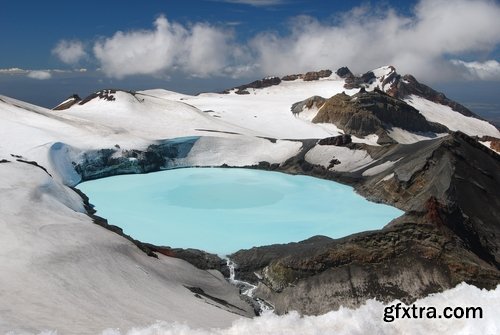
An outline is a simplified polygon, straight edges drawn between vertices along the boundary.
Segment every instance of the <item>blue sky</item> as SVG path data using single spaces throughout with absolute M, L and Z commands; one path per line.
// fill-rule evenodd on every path
M 399 73 L 412 73 L 418 79 L 442 90 L 453 98 L 493 115 L 498 110 L 500 81 L 500 3 L 494 0 L 347 1 L 285 0 L 147 0 L 139 2 L 118 1 L 36 1 L 19 0 L 3 2 L 0 14 L 0 93 L 50 107 L 74 92 L 83 96 L 106 86 L 130 89 L 163 88 L 189 93 L 215 91 L 270 75 L 279 75 L 346 66 L 358 74 L 386 64 L 395 65 Z

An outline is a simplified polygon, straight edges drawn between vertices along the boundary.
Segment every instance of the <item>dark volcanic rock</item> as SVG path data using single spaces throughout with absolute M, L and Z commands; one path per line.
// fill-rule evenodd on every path
M 164 247 L 148 244 L 147 245 L 152 251 L 160 253 L 167 256 L 182 259 L 190 263 L 200 269 L 205 270 L 214 269 L 220 271 L 224 276 L 229 277 L 229 269 L 226 264 L 226 260 L 221 259 L 218 255 L 209 253 L 202 250 L 189 248 L 188 249 Z
M 75 104 L 79 103 L 82 99 L 76 94 L 71 95 L 66 101 L 53 108 L 53 110 L 64 110 L 69 108 Z
M 382 230 L 362 233 L 337 240 L 320 237 L 297 243 L 242 250 L 230 256 L 239 266 L 237 277 L 260 284 L 256 296 L 272 303 L 279 314 L 295 309 L 305 314 L 320 314 L 342 306 L 357 306 L 372 297 L 386 302 L 395 299 L 411 302 L 427 294 L 450 288 L 463 281 L 484 288 L 495 288 L 500 281 L 500 220 L 500 156 L 462 133 L 454 133 L 444 138 L 407 145 L 380 147 L 373 151 L 374 159 L 400 161 L 384 173 L 355 182 L 357 191 L 370 199 L 394 205 L 406 211 L 405 215 L 395 220 Z
M 302 79 L 303 78 L 303 74 L 293 74 L 291 75 L 287 75 L 281 78 L 282 81 L 293 81 L 298 79 Z
M 319 70 L 321 71 L 313 72 L 306 72 L 308 73 L 304 74 L 303 79 L 305 81 L 313 81 L 318 80 L 321 78 L 326 78 L 331 76 L 332 72 L 331 70 Z
M 314 71 L 308 72 L 304 74 L 297 74 L 287 75 L 281 78 L 284 81 L 293 81 L 298 79 L 302 79 L 305 81 L 313 81 L 318 80 L 321 78 L 326 78 L 331 76 L 332 72 L 332 71 L 327 69 L 327 70 Z
M 360 76 L 347 75 L 345 78 L 345 82 L 344 87 L 347 89 L 351 89 L 362 88 L 372 83 L 375 78 L 376 78 L 373 72 L 370 71 Z
M 340 67 L 336 72 L 337 75 L 341 78 L 354 77 L 353 73 L 352 73 L 348 67 Z
M 334 96 L 326 101 L 313 120 L 314 123 L 332 123 L 346 132 L 354 135 L 365 136 L 370 134 L 374 134 L 382 130 L 387 130 L 392 127 L 396 127 L 415 132 L 431 132 L 440 133 L 448 131 L 446 127 L 427 121 L 417 110 L 403 101 L 394 98 L 378 90 L 371 92 L 362 91 L 352 96 L 342 93 Z
M 114 94 L 116 94 L 117 90 L 113 89 L 105 89 L 91 94 L 84 99 L 79 102 L 79 105 L 83 105 L 92 100 L 96 98 L 97 98 L 108 101 L 114 101 L 115 99 Z
M 321 145 L 328 145 L 341 146 L 345 146 L 348 144 L 352 143 L 352 140 L 350 135 L 346 134 L 342 134 L 337 136 L 324 138 L 320 140 L 319 140 L 318 144 Z
M 198 137 L 187 137 L 178 139 L 166 140 L 154 145 L 150 145 L 145 151 L 133 150 L 122 150 L 116 147 L 111 149 L 103 149 L 96 151 L 86 152 L 83 156 L 80 163 L 75 164 L 75 170 L 82 178 L 82 180 L 91 180 L 120 174 L 143 173 L 158 171 L 173 167 L 175 159 L 186 157 L 194 144 L 198 139 Z
M 248 94 L 250 93 L 246 90 L 249 88 L 254 88 L 256 89 L 263 88 L 281 84 L 281 79 L 278 77 L 268 77 L 263 79 L 252 82 L 251 83 L 239 86 L 224 91 L 221 93 L 227 94 L 231 92 L 229 91 L 235 90 L 236 95 L 237 94 Z

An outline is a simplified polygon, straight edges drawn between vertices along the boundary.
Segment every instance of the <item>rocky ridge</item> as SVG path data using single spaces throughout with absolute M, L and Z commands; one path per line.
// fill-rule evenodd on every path
M 500 282 L 499 252 L 500 236 L 500 199 L 499 189 L 500 183 L 500 157 L 463 133 L 454 133 L 445 138 L 408 145 L 398 145 L 372 151 L 373 156 L 381 160 L 403 157 L 395 166 L 372 177 L 363 178 L 362 171 L 342 176 L 302 163 L 299 159 L 279 168 L 284 171 L 309 174 L 330 179 L 347 181 L 368 199 L 390 204 L 405 210 L 406 214 L 392 222 L 382 230 L 362 233 L 337 240 L 319 237 L 296 243 L 241 250 L 230 256 L 239 265 L 238 276 L 248 281 L 260 283 L 255 296 L 272 302 L 279 314 L 294 309 L 306 314 L 319 314 L 341 306 L 357 306 L 370 297 L 384 301 L 399 299 L 410 302 L 424 295 L 450 288 L 463 281 L 480 287 L 493 288 Z
M 321 78 L 326 78 L 331 76 L 333 72 L 330 70 L 322 70 L 318 71 L 314 71 L 308 72 L 304 74 L 299 74 L 287 75 L 281 78 L 275 76 L 269 77 L 254 81 L 248 84 L 243 85 L 222 91 L 223 94 L 228 94 L 233 91 L 236 94 L 244 95 L 245 94 L 251 94 L 248 90 L 249 88 L 258 89 L 278 85 L 283 81 L 292 81 L 296 80 L 301 79 L 305 81 L 313 81 L 318 80 Z
M 359 89 L 369 87 L 379 79 L 378 88 L 394 98 L 403 99 L 411 95 L 416 95 L 437 103 L 451 107 L 454 110 L 464 115 L 482 119 L 464 106 L 448 98 L 442 93 L 435 90 L 426 85 L 419 82 L 411 75 L 403 75 L 398 74 L 393 66 L 388 66 L 388 72 L 378 79 L 373 72 L 369 71 L 361 75 L 356 76 L 346 67 L 341 68 L 336 72 L 340 77 L 345 79 L 345 83 L 344 87 L 347 89 Z

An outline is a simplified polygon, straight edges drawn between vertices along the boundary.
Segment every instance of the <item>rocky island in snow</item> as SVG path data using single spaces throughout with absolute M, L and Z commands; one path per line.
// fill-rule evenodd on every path
M 109 328 L 147 327 L 158 320 L 183 323 L 192 328 L 222 328 L 241 324 L 240 318 L 251 318 L 265 306 L 272 306 L 276 315 L 296 311 L 302 315 L 320 315 L 338 310 L 341 306 L 355 308 L 377 300 L 386 304 L 396 299 L 409 303 L 466 283 L 481 289 L 494 290 L 500 282 L 500 130 L 463 106 L 408 75 L 399 75 L 393 66 L 385 66 L 358 76 L 346 68 L 267 78 L 218 93 L 187 95 L 165 90 L 128 91 L 116 89 L 104 89 L 83 99 L 75 95 L 50 110 L 0 95 L 0 332 L 33 333 L 54 329 L 62 333 L 95 334 Z M 94 211 L 91 200 L 77 188 L 80 182 L 122 174 L 135 174 L 187 167 L 222 167 L 258 169 L 311 176 L 350 185 L 366 199 L 396 207 L 405 213 L 381 228 L 335 239 L 325 236 L 312 236 L 304 241 L 255 247 L 230 254 L 230 261 L 201 250 L 151 244 L 128 235 Z M 251 291 L 250 297 L 241 295 L 235 281 L 244 282 Z

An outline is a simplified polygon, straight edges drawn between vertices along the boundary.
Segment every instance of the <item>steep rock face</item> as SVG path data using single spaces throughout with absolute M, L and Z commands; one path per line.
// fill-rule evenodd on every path
M 364 136 L 386 130 L 392 127 L 398 127 L 407 130 L 417 132 L 430 132 L 441 133 L 447 131 L 446 127 L 429 122 L 414 108 L 402 101 L 394 98 L 378 90 L 371 92 L 367 92 L 363 89 L 352 97 L 344 93 L 338 94 L 332 97 L 325 102 L 312 122 L 317 123 L 332 123 L 343 130 L 347 133 L 355 135 Z
M 493 288 L 500 282 L 500 228 L 498 224 L 500 216 L 500 157 L 473 139 L 461 133 L 455 133 L 445 138 L 408 145 L 372 148 L 374 159 L 397 161 L 394 166 L 368 178 L 361 178 L 362 171 L 351 173 L 343 179 L 353 183 L 359 192 L 370 199 L 394 205 L 406 211 L 405 215 L 395 220 L 382 230 L 362 233 L 337 240 L 320 237 L 293 244 L 271 246 L 240 251 L 230 256 L 239 265 L 238 276 L 260 284 L 256 295 L 273 303 L 280 314 L 295 309 L 306 314 L 319 314 L 341 306 L 356 306 L 371 298 L 387 301 L 395 298 L 410 302 L 424 295 L 452 287 L 463 281 L 482 287 Z M 339 180 L 339 175 L 321 175 L 321 170 L 307 168 L 307 173 Z M 254 272 L 260 275 L 260 281 Z
M 120 174 L 143 173 L 162 170 L 171 167 L 175 159 L 185 157 L 199 137 L 187 137 L 176 139 L 163 141 L 157 144 L 151 145 L 144 151 L 134 150 L 123 150 L 117 146 L 112 149 L 103 149 L 84 153 L 79 163 L 74 163 L 75 171 L 81 176 L 82 180 L 91 180 Z

